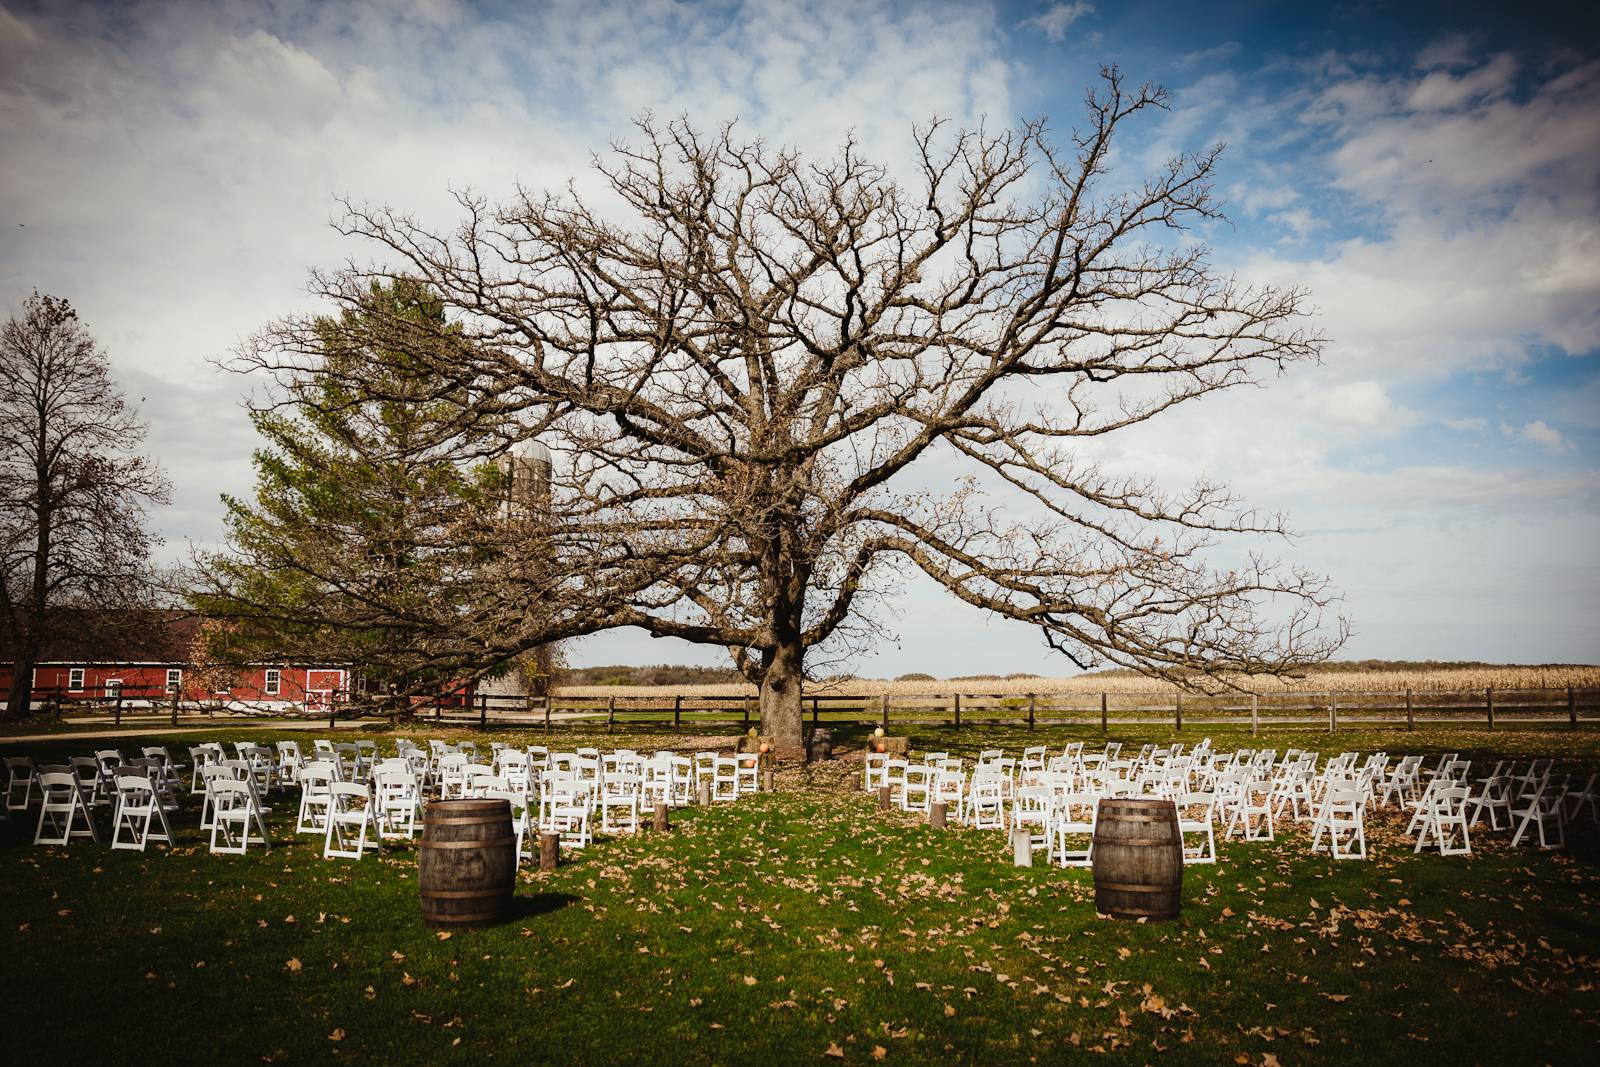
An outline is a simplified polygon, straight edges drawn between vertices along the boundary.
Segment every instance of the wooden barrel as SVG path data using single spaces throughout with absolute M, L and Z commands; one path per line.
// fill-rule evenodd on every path
M 1117 918 L 1161 920 L 1175 919 L 1180 911 L 1183 856 L 1177 809 L 1171 800 L 1140 798 L 1107 799 L 1099 801 L 1093 843 L 1092 863 L 1097 911 Z
M 514 887 L 517 864 L 509 801 L 501 800 L 449 800 L 427 804 L 418 860 L 418 875 L 424 924 L 433 929 L 469 929 L 489 926 L 505 918 Z

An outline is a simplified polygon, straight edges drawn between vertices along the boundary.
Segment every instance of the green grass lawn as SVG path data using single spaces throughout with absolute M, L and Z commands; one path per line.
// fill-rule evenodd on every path
M 1338 863 L 1309 854 L 1305 828 L 1287 828 L 1275 843 L 1223 844 L 1220 864 L 1187 868 L 1181 921 L 1143 926 L 1096 918 L 1090 872 L 1013 868 L 1002 834 L 956 829 L 938 833 L 903 815 L 883 816 L 857 787 L 857 762 L 784 770 L 777 792 L 706 810 L 676 811 L 671 833 L 597 843 L 550 875 L 522 873 L 514 920 L 493 930 L 441 938 L 420 926 L 412 846 L 358 862 L 320 859 L 320 841 L 290 839 L 294 797 L 280 795 L 271 821 L 282 845 L 241 858 L 206 855 L 193 803 L 179 816 L 180 846 L 141 855 L 87 846 L 33 848 L 30 827 L 0 827 L 0 988 L 7 1006 L 7 1058 L 55 1055 L 93 1063 L 156 1053 L 215 1062 L 835 1062 L 1048 1062 L 1095 1051 L 1120 1062 L 1366 1062 L 1395 1051 L 1431 1062 L 1591 1063 L 1600 1038 L 1600 842 L 1587 827 L 1564 854 L 1509 848 L 1502 835 L 1478 837 L 1472 859 L 1413 856 L 1392 814 L 1368 823 L 1373 861 Z M 1305 748 L 1557 755 L 1593 764 L 1600 742 L 1594 732 L 1269 734 L 1259 741 Z M 913 745 L 961 752 L 1100 735 L 1003 727 L 913 735 Z M 556 732 L 561 741 L 653 748 L 671 734 Z M 80 751 L 83 740 L 25 745 L 33 753 Z M 1220 745 L 1249 744 L 1249 737 L 1210 731 Z

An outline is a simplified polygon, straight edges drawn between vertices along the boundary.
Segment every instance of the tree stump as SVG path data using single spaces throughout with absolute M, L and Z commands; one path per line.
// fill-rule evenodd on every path
M 892 805 L 891 796 L 891 790 L 889 786 L 885 785 L 878 788 L 878 811 L 889 811 Z
M 539 868 L 540 872 L 552 872 L 556 870 L 559 858 L 559 834 L 553 833 L 542 833 L 540 837 Z
M 711 783 L 703 780 L 698 783 L 697 794 L 697 800 L 700 805 L 708 806 L 711 802 Z
M 669 829 L 668 808 L 665 803 L 656 803 L 653 811 L 652 830 L 663 833 Z
M 935 802 L 930 806 L 929 820 L 930 826 L 935 829 L 945 829 L 947 822 L 947 804 L 943 802 Z
M 1014 866 L 1019 867 L 1032 867 L 1033 861 L 1032 835 L 1026 827 L 1018 827 L 1013 829 L 1011 834 L 1014 853 Z

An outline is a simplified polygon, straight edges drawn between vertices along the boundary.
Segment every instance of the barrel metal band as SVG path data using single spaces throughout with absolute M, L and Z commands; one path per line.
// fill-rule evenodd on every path
M 420 896 L 424 899 L 457 900 L 488 898 L 506 895 L 506 889 L 441 891 L 422 891 Z
M 515 836 L 499 837 L 499 838 L 465 841 L 431 841 L 425 839 L 419 843 L 421 848 L 456 850 L 474 848 L 491 848 L 515 844 Z
M 1096 835 L 1091 839 L 1095 845 L 1171 845 L 1177 843 L 1176 839 L 1171 837 L 1153 837 L 1113 838 Z
M 1145 894 L 1174 893 L 1178 892 L 1182 886 L 1178 883 L 1154 886 L 1111 882 L 1095 882 L 1095 888 L 1100 889 Z

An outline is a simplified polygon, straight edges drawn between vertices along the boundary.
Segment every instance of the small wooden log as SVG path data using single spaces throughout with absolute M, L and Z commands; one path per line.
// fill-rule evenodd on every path
M 654 807 L 652 825 L 653 831 L 664 832 L 669 829 L 668 806 L 664 803 L 657 802 Z
M 947 822 L 947 804 L 943 802 L 936 802 L 931 805 L 929 817 L 930 826 L 935 829 L 945 829 Z
M 775 791 L 775 775 L 773 770 L 768 769 L 762 772 L 762 789 L 766 792 L 771 792 Z
M 1033 861 L 1032 835 L 1026 827 L 1015 827 L 1011 833 L 1014 856 L 1014 866 L 1019 867 L 1032 867 Z
M 878 811 L 889 811 L 891 808 L 891 790 L 888 785 L 878 787 Z
M 703 780 L 698 783 L 697 796 L 697 800 L 700 805 L 709 805 L 711 802 L 711 782 Z
M 559 834 L 553 833 L 542 833 L 540 837 L 539 868 L 540 872 L 552 872 L 556 870 L 559 860 Z

